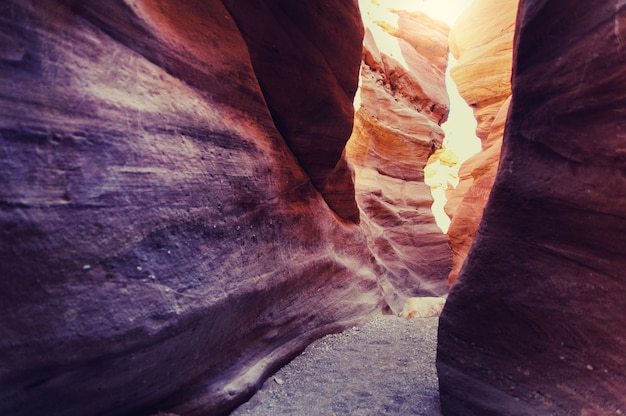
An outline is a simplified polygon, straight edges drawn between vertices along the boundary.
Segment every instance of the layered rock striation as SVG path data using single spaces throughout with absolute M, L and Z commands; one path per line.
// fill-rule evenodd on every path
M 390 10 L 385 2 L 362 1 L 360 5 L 366 29 L 365 34 L 359 93 L 355 99 L 356 105 L 355 128 L 346 149 L 347 158 L 355 169 L 356 199 L 361 212 L 361 225 L 367 235 L 369 247 L 377 262 L 383 266 L 381 273 L 400 296 L 395 304 L 399 313 L 406 297 L 440 295 L 447 292 L 446 277 L 450 267 L 450 253 L 445 237 L 437 227 L 431 210 L 432 200 L 428 186 L 424 184 L 424 168 L 431 153 L 442 144 L 443 134 L 440 124 L 446 119 L 449 109 L 448 99 L 444 83 L 444 73 L 447 62 L 447 26 L 433 20 L 421 12 Z
M 626 37 L 626 9 L 619 0 L 595 4 L 584 2 L 522 0 L 519 5 L 513 62 L 512 95 L 499 169 L 477 236 L 441 316 L 437 360 L 443 412 L 447 415 L 623 414 L 626 410 L 626 336 L 624 311 L 626 307 L 626 180 L 626 136 L 624 132 L 626 84 L 624 41 Z
M 459 17 L 450 33 L 450 50 L 458 61 L 452 69 L 450 74 L 464 100 L 472 107 L 477 123 L 476 134 L 481 141 L 482 150 L 462 164 L 459 170 L 459 183 L 456 188 L 448 190 L 445 210 L 452 220 L 447 233 L 453 254 L 453 264 L 449 279 L 450 285 L 454 284 L 473 241 L 482 217 L 483 210 L 494 182 L 498 165 L 505 122 L 510 101 L 511 91 L 510 79 L 511 75 L 513 39 L 518 0 L 475 0 Z
M 278 15 L 283 26 L 254 41 L 259 27 L 232 1 L 64 1 L 4 1 L 0 7 L 0 355 L 0 414 L 22 415 L 144 414 L 166 409 L 182 414 L 214 414 L 229 410 L 253 391 L 263 377 L 314 339 L 366 319 L 387 305 L 363 233 L 348 210 L 332 209 L 317 191 L 331 178 L 343 189 L 351 189 L 351 171 L 342 170 L 341 154 L 352 124 L 351 96 L 356 91 L 362 31 L 357 4 L 337 1 L 333 6 L 299 5 L 286 1 L 268 2 L 253 12 L 269 26 L 278 25 L 271 17 Z M 268 55 L 299 59 L 293 66 L 268 67 Z M 354 193 L 346 192 L 344 199 L 354 207 Z
M 133 1 L 9 0 L 0 5 L 0 346 L 0 414 L 22 415 L 149 414 L 160 410 L 187 415 L 226 413 L 253 392 L 265 377 L 315 339 L 387 312 L 400 313 L 406 297 L 444 294 L 450 260 L 445 238 L 438 233 L 428 208 L 431 202 L 421 168 L 442 137 L 439 125 L 448 113 L 443 79 L 446 28 L 419 16 L 397 12 L 398 22 L 383 31 L 401 46 L 402 54 L 392 57 L 371 46 L 370 73 L 365 78 L 357 132 L 372 131 L 370 138 L 346 148 L 353 122 L 352 99 L 357 87 L 364 29 L 356 2 L 302 3 L 280 0 L 243 6 L 231 0 Z

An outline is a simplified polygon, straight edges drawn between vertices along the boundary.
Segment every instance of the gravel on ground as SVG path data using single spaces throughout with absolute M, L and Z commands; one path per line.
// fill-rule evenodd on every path
M 361 327 L 355 327 L 338 334 L 329 335 L 314 342 L 302 353 L 267 380 L 253 397 L 234 411 L 231 415 L 288 415 L 292 416 L 309 415 L 409 415 L 440 416 L 438 382 L 435 365 L 438 318 L 419 318 L 407 319 L 386 314 Z

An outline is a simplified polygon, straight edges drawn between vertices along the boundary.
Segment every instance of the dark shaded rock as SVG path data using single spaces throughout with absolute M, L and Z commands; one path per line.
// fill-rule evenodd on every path
M 268 0 L 246 3 L 230 0 L 224 0 L 225 4 L 235 21 L 247 45 L 255 72 L 276 126 L 301 165 L 332 208 L 342 217 L 357 222 L 359 213 L 355 203 L 352 171 L 343 167 L 342 152 L 351 132 L 354 113 L 352 102 L 358 83 L 358 73 L 353 70 L 361 61 L 360 45 L 364 36 L 357 1 L 331 2 L 295 2 L 291 0 Z
M 626 307 L 626 154 L 624 129 L 626 80 L 623 40 L 626 36 L 626 9 L 619 0 L 601 3 L 525 0 L 520 2 L 514 56 L 513 93 L 499 170 L 478 234 L 442 314 L 439 328 L 438 365 L 443 413 L 449 415 L 622 414 L 626 408 L 626 335 L 624 311 Z

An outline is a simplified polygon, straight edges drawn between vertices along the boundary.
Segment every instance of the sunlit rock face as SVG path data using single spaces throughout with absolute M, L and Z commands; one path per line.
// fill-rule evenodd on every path
M 519 8 L 512 81 L 513 91 L 499 170 L 478 234 L 457 282 L 450 293 L 439 325 L 438 366 L 443 412 L 447 415 L 614 415 L 626 413 L 626 324 L 624 313 L 626 309 L 626 144 L 624 99 L 626 92 L 624 41 L 626 37 L 626 10 L 621 1 L 585 2 L 523 0 Z
M 458 186 L 447 193 L 448 201 L 445 207 L 447 213 L 452 219 L 447 233 L 453 253 L 453 264 L 449 279 L 451 285 L 455 282 L 475 236 L 491 189 L 496 175 L 507 113 L 511 94 L 510 78 L 511 74 L 513 39 L 518 0 L 475 0 L 459 18 L 450 33 L 450 50 L 459 62 L 451 71 L 451 76 L 458 87 L 460 94 L 472 108 L 477 121 L 476 135 L 481 139 L 482 151 L 461 164 Z
M 446 277 L 450 267 L 450 251 L 445 237 L 437 227 L 430 208 L 432 202 L 429 187 L 424 184 L 424 167 L 430 154 L 441 145 L 443 134 L 440 125 L 448 114 L 448 103 L 444 83 L 444 73 L 447 60 L 447 27 L 418 12 L 388 11 L 384 2 L 374 6 L 370 1 L 361 1 L 361 10 L 366 28 L 360 90 L 355 101 L 357 109 L 353 134 L 346 148 L 348 159 L 355 168 L 356 197 L 361 213 L 361 225 L 367 235 L 370 249 L 377 261 L 383 266 L 382 273 L 401 298 L 391 304 L 393 311 L 401 312 L 405 297 L 444 294 L 447 289 Z
M 181 414 L 214 414 L 227 410 L 251 392 L 264 376 L 315 338 L 363 320 L 386 307 L 381 286 L 393 301 L 396 297 L 368 251 L 368 242 L 359 226 L 336 215 L 314 187 L 337 174 L 334 186 L 349 190 L 352 171 L 342 158 L 343 145 L 349 137 L 352 112 L 348 105 L 356 86 L 360 54 L 362 29 L 356 4 L 347 1 L 311 7 L 290 2 L 269 2 L 254 13 L 260 20 L 281 14 L 282 34 L 254 40 L 258 29 L 234 2 L 206 1 L 13 1 L 0 4 L 0 365 L 0 415 L 148 414 L 162 409 Z M 294 66 L 268 67 L 267 54 L 298 58 Z M 273 43 L 278 36 L 293 43 Z M 348 203 L 354 194 L 342 195 Z

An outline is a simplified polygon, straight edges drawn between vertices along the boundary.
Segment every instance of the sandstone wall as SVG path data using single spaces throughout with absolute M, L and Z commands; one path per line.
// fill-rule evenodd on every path
M 458 63 L 451 70 L 451 76 L 458 88 L 460 94 L 472 108 L 477 121 L 476 135 L 481 139 L 482 150 L 462 164 L 459 171 L 460 182 L 457 187 L 447 192 L 448 201 L 445 207 L 447 213 L 452 219 L 447 233 L 453 254 L 453 264 L 449 279 L 450 286 L 455 282 L 476 234 L 489 194 L 494 182 L 499 159 L 505 122 L 509 106 L 511 91 L 510 83 L 512 59 L 513 38 L 518 0 L 475 0 L 459 17 L 450 33 L 450 48 Z
M 624 128 L 626 85 L 624 42 L 626 35 L 626 9 L 620 0 L 597 3 L 557 0 L 524 0 L 520 1 L 513 63 L 512 96 L 500 165 L 481 226 L 456 284 L 452 289 L 439 324 L 438 368 L 443 410 L 445 415 L 500 414 L 515 415 L 560 414 L 591 415 L 623 414 L 626 410 L 626 336 L 624 311 L 626 307 L 626 153 Z
M 385 33 L 401 46 L 401 56 L 391 56 L 372 46 L 371 73 L 365 77 L 361 111 L 356 131 L 372 130 L 369 141 L 344 149 L 353 125 L 352 99 L 357 87 L 364 29 L 356 2 L 303 3 L 275 0 L 243 6 L 231 0 L 134 1 L 7 0 L 0 5 L 0 321 L 0 414 L 23 415 L 148 414 L 162 409 L 191 416 L 227 412 L 253 392 L 263 378 L 318 337 L 364 321 L 381 312 L 399 313 L 406 296 L 444 294 L 450 261 L 446 240 L 437 230 L 429 210 L 431 200 L 421 172 L 429 154 L 442 141 L 439 126 L 448 112 L 442 73 L 446 62 L 446 28 L 421 16 L 398 12 L 399 24 L 385 27 Z
M 450 110 L 444 83 L 444 73 L 447 62 L 447 26 L 433 20 L 421 12 L 390 11 L 384 1 L 377 5 L 367 0 L 360 3 L 366 29 L 361 72 L 360 89 L 355 101 L 357 109 L 353 134 L 346 148 L 348 159 L 355 168 L 356 199 L 361 212 L 361 226 L 365 231 L 372 254 L 383 267 L 384 275 L 400 295 L 398 303 L 401 307 L 405 297 L 441 295 L 446 292 L 446 277 L 450 267 L 450 253 L 445 237 L 437 227 L 430 208 L 432 201 L 429 187 L 424 184 L 424 168 L 429 155 L 442 144 L 443 132 L 440 126 Z
M 255 73 L 276 127 L 315 187 L 320 191 L 331 208 L 343 218 L 358 222 L 359 214 L 354 197 L 353 173 L 342 155 L 346 142 L 352 131 L 354 111 L 352 103 L 357 87 L 358 73 L 353 69 L 361 60 L 360 49 L 354 47 L 362 42 L 363 34 L 360 16 L 355 7 L 356 1 L 322 3 L 305 5 L 296 2 L 270 0 L 247 3 L 225 0 L 225 4 L 246 42 Z
M 259 3 L 252 17 L 231 1 L 4 1 L 0 6 L 0 346 L 0 414 L 29 415 L 143 414 L 167 408 L 181 414 L 213 414 L 229 409 L 251 392 L 265 375 L 317 337 L 364 320 L 387 305 L 362 229 L 336 215 L 314 187 L 332 177 L 340 189 L 350 189 L 353 174 L 340 159 L 353 122 L 351 102 L 357 83 L 363 29 L 355 2 L 320 5 L 278 1 Z M 293 66 L 270 66 L 267 56 L 298 60 Z M 254 16 L 274 29 L 264 38 L 256 38 L 258 28 Z M 342 194 L 348 207 L 356 208 L 353 191 Z M 336 212 L 356 221 L 349 209 Z M 281 28 L 272 18 L 280 13 Z

